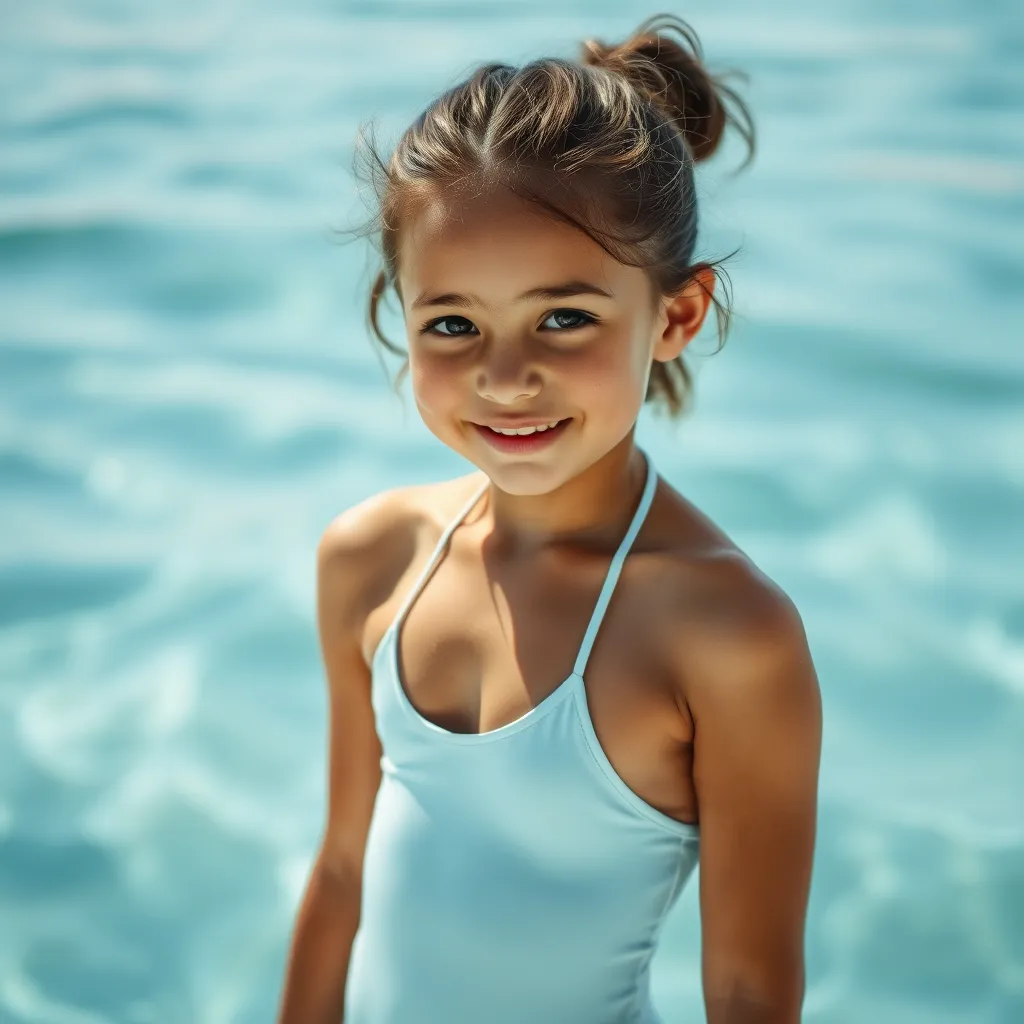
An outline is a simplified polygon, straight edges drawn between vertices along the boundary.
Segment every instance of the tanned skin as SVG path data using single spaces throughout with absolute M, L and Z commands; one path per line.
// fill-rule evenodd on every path
M 526 712 L 567 676 L 610 558 L 638 502 L 645 466 L 632 437 L 653 362 L 674 360 L 695 335 L 706 317 L 715 276 L 702 270 L 676 295 L 652 298 L 644 271 L 618 263 L 578 229 L 542 216 L 508 194 L 466 198 L 456 211 L 440 199 L 403 227 L 398 285 L 406 318 L 412 387 L 425 426 L 490 478 L 486 503 L 452 534 L 450 552 L 408 615 L 402 631 L 403 680 L 410 700 L 426 716 L 469 731 L 490 731 Z M 814 849 L 822 720 L 819 687 L 801 620 L 790 599 L 698 509 L 662 480 L 624 569 L 588 666 L 586 685 L 596 732 L 616 772 L 641 798 L 681 821 L 699 823 L 702 980 L 708 1024 L 798 1024 L 805 989 L 804 932 Z M 362 857 L 381 770 L 369 696 L 372 653 L 448 521 L 482 481 L 481 473 L 440 484 L 386 492 L 338 516 L 321 539 L 318 570 L 318 621 L 330 696 L 328 813 L 324 834 L 295 927 L 278 1024 L 339 1024 L 352 941 L 358 926 Z M 529 457 L 505 455 L 489 445 L 478 426 L 520 416 L 572 421 L 554 444 Z

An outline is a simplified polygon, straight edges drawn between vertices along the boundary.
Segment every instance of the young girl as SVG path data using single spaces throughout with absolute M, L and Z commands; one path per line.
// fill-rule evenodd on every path
M 318 621 L 329 690 L 329 805 L 325 831 L 295 926 L 278 1020 L 286 1024 L 653 1024 L 649 968 L 665 918 L 699 860 L 703 988 L 709 1024 L 794 1024 L 804 995 L 803 933 L 812 868 L 821 726 L 819 690 L 800 618 L 789 599 L 700 510 L 662 479 L 633 436 L 645 400 L 681 411 L 691 382 L 680 356 L 715 301 L 716 266 L 692 261 L 697 232 L 693 164 L 713 153 L 729 123 L 753 146 L 751 121 L 736 94 L 704 68 L 697 39 L 685 23 L 661 15 L 619 45 L 586 42 L 579 62 L 549 58 L 518 67 L 488 64 L 436 100 L 404 134 L 389 162 L 377 162 L 383 268 L 370 295 L 371 324 L 385 289 L 393 285 L 407 323 L 408 362 L 416 404 L 429 430 L 478 470 L 442 484 L 391 489 L 343 513 L 327 527 L 318 550 Z

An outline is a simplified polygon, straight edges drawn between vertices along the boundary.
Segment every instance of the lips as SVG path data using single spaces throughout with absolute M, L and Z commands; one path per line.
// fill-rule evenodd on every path
M 499 451 L 516 454 L 531 453 L 547 447 L 563 434 L 571 421 L 571 417 L 560 421 L 556 421 L 557 425 L 542 431 L 534 431 L 528 434 L 503 434 L 486 425 L 474 423 L 473 426 L 477 433 L 493 448 Z M 535 424 L 519 423 L 517 428 Z
M 550 429 L 562 423 L 565 418 L 552 417 L 545 419 L 521 420 L 486 423 L 477 423 L 473 425 L 485 427 L 499 432 L 507 430 L 519 430 L 527 428 L 535 428 Z

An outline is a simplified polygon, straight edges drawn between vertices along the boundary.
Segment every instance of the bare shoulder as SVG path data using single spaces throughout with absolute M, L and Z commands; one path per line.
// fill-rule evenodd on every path
M 348 628 L 360 628 L 369 613 L 386 599 L 415 559 L 423 544 L 440 535 L 447 520 L 480 483 L 480 473 L 474 473 L 448 481 L 391 488 L 366 498 L 335 516 L 323 530 L 317 548 L 318 585 L 322 598 L 346 617 Z
M 708 1020 L 724 1020 L 750 1002 L 775 1019 L 797 1020 L 804 990 L 803 943 L 815 839 L 822 724 L 821 698 L 801 616 L 790 597 L 745 554 L 706 519 L 680 506 L 675 543 L 664 560 L 669 581 L 665 621 L 675 619 L 676 631 L 668 632 L 679 701 L 693 721 L 693 776 L 701 833 L 702 977 Z
M 662 570 L 664 619 L 677 666 L 680 691 L 692 715 L 703 698 L 724 696 L 723 687 L 734 693 L 750 686 L 788 685 L 817 690 L 802 618 L 794 602 L 781 586 L 758 567 L 750 556 L 690 502 L 673 492 L 665 504 Z
M 740 686 L 746 680 L 767 678 L 769 668 L 783 660 L 809 662 L 807 639 L 801 615 L 789 595 L 741 550 L 721 550 L 703 560 L 695 573 L 691 565 L 690 583 L 695 575 L 700 577 L 700 606 L 698 615 L 693 616 L 693 602 L 688 602 L 690 628 L 687 637 L 690 654 L 687 692 L 696 700 L 705 687 Z

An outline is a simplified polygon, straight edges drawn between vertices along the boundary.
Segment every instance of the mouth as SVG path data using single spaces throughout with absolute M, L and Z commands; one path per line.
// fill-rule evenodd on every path
M 531 453 L 547 447 L 563 434 L 572 420 L 572 416 L 559 420 L 551 421 L 549 425 L 542 424 L 512 428 L 495 429 L 482 424 L 472 423 L 473 428 L 489 445 L 497 450 L 508 453 Z M 501 430 L 516 431 L 506 433 Z

